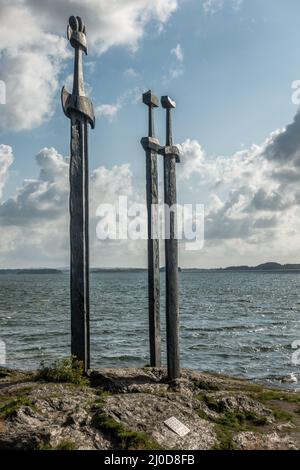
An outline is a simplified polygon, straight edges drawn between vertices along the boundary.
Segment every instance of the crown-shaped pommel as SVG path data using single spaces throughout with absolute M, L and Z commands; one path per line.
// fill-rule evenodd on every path
M 85 26 L 82 20 L 79 16 L 75 17 L 76 16 L 71 16 L 69 19 L 69 23 L 67 31 L 67 36 L 73 48 L 75 48 L 82 49 L 87 55 L 87 49 L 86 30 Z

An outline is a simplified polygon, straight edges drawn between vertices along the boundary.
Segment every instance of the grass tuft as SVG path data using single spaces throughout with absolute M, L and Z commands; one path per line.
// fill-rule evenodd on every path
M 274 401 L 285 401 L 289 403 L 300 403 L 300 394 L 298 393 L 288 392 L 277 390 L 264 390 L 260 392 L 253 394 L 253 398 L 254 398 L 259 401 L 263 402 Z
M 234 441 L 234 436 L 240 432 L 245 431 L 258 431 L 259 429 L 267 424 L 267 418 L 248 411 L 241 411 L 237 410 L 227 411 L 223 403 L 216 401 L 215 398 L 204 393 L 200 393 L 196 398 L 206 404 L 207 407 L 220 415 L 215 417 L 209 416 L 202 410 L 199 411 L 199 416 L 210 421 L 210 422 L 214 423 L 217 440 L 217 444 L 213 448 L 213 450 L 235 450 L 237 447 Z
M 55 361 L 51 366 L 47 366 L 42 361 L 41 366 L 38 372 L 36 378 L 38 380 L 42 380 L 48 382 L 70 383 L 77 385 L 88 385 L 89 381 L 84 374 L 83 364 L 75 358 L 71 357 Z
M 160 450 L 161 448 L 158 443 L 145 433 L 126 429 L 122 424 L 107 416 L 102 410 L 98 410 L 95 414 L 93 418 L 93 425 L 98 429 L 107 434 L 114 439 L 119 448 L 123 450 Z
M 69 441 L 65 440 L 66 441 L 62 441 L 55 446 L 50 445 L 52 444 L 47 443 L 43 443 L 39 446 L 38 450 L 44 451 L 61 450 L 66 451 L 76 450 L 76 445 L 73 441 Z
M 244 430 L 249 429 L 251 425 L 256 427 L 263 426 L 267 424 L 267 420 L 265 417 L 256 415 L 255 413 L 247 412 L 243 413 L 243 412 L 236 411 L 234 412 L 226 412 L 220 417 L 216 419 L 216 423 L 229 428 L 238 432 Z
M 220 387 L 216 384 L 208 382 L 201 380 L 196 380 L 192 382 L 195 384 L 194 385 L 201 390 L 210 391 L 220 391 Z
M 6 419 L 12 416 L 14 416 L 19 409 L 24 406 L 31 407 L 29 408 L 35 409 L 35 407 L 33 403 L 28 397 L 24 396 L 16 396 L 14 397 L 1 397 L 0 404 L 0 418 L 2 419 Z
M 233 431 L 227 427 L 222 425 L 215 425 L 215 430 L 217 438 L 218 443 L 211 450 L 226 451 L 236 450 L 237 448 L 236 444 L 234 443 L 233 436 Z

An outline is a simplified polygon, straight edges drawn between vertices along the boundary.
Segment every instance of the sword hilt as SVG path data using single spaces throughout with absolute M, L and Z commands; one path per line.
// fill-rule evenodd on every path
M 70 118 L 74 112 L 84 115 L 93 129 L 95 126 L 95 117 L 92 103 L 90 99 L 86 96 L 84 86 L 83 63 L 83 53 L 87 54 L 87 50 L 86 29 L 81 17 L 70 16 L 68 25 L 67 36 L 71 45 L 75 50 L 74 71 L 73 90 L 71 95 L 63 86 L 61 94 L 61 99 L 63 110 L 66 116 Z
M 171 109 L 176 108 L 176 102 L 172 100 L 169 96 L 161 96 L 161 103 L 163 108 L 166 109 L 166 146 L 161 149 L 160 153 L 165 156 L 176 156 L 176 162 L 179 163 L 180 161 L 180 153 L 179 148 L 173 145 L 172 121 Z
M 153 108 L 159 107 L 159 102 L 157 97 L 153 94 L 151 90 L 143 94 L 142 98 L 143 102 L 148 108 L 148 137 L 142 138 L 141 143 L 145 151 L 151 150 L 157 153 L 161 147 L 158 140 L 155 137 L 154 123 Z

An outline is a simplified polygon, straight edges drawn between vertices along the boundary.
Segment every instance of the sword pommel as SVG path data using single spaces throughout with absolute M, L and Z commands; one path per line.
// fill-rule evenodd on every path
M 149 90 L 148 92 L 144 93 L 142 97 L 143 101 L 144 104 L 151 107 L 159 107 L 159 102 L 157 97 Z
M 85 26 L 81 18 L 79 17 L 71 16 L 69 19 L 69 23 L 67 31 L 67 37 L 69 40 L 73 48 L 77 48 L 83 50 L 87 55 L 87 49 L 86 30 Z
M 168 96 L 162 96 L 161 99 L 161 103 L 163 108 L 168 109 L 172 109 L 176 108 L 176 102 L 173 100 Z
M 153 138 L 154 138 L 155 135 L 154 130 L 154 125 L 153 108 L 155 108 L 159 107 L 159 102 L 157 97 L 153 94 L 151 90 L 150 90 L 145 93 L 142 96 L 143 103 L 147 106 L 149 111 L 148 114 L 149 115 L 148 120 L 148 137 Z

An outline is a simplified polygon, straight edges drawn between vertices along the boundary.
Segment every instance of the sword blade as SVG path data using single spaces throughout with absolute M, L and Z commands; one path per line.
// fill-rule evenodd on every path
M 89 218 L 88 189 L 88 134 L 87 120 L 82 115 L 74 115 L 71 119 L 71 149 L 70 172 L 70 235 L 71 257 L 71 313 L 72 355 L 76 356 L 79 360 L 83 361 L 85 370 L 89 368 L 90 364 L 89 337 L 89 228 L 88 224 Z

